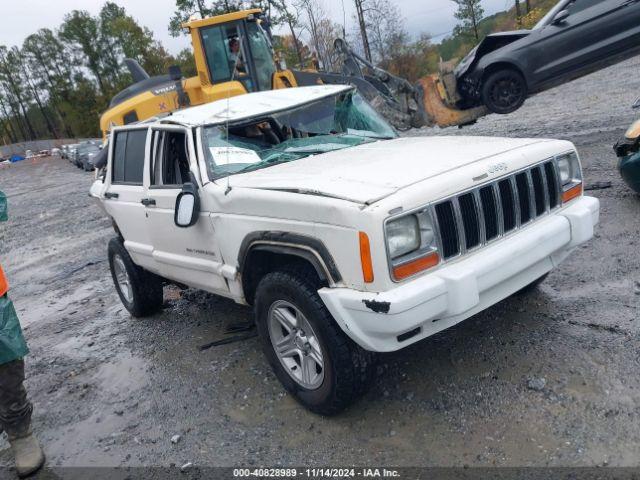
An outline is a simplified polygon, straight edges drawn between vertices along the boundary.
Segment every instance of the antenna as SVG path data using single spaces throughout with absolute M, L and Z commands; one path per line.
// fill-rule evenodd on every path
M 343 13 L 343 37 L 346 41 L 346 13 L 344 4 L 344 0 L 341 0 L 342 7 Z
M 230 108 L 231 84 L 235 79 L 238 64 L 243 51 L 243 38 L 241 34 L 238 38 L 239 49 L 233 65 L 233 69 L 227 90 L 226 107 L 225 135 L 226 147 L 226 164 L 229 165 L 229 130 Z M 231 175 L 227 175 L 227 187 L 225 191 L 225 196 L 231 191 L 230 180 Z M 232 38 L 229 43 L 234 39 Z

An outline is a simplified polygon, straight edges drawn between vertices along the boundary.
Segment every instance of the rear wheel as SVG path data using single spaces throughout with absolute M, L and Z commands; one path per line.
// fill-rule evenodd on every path
M 338 413 L 356 400 L 371 382 L 375 355 L 362 349 L 346 336 L 334 320 L 317 293 L 319 286 L 313 280 L 314 274 L 303 269 L 298 271 L 280 271 L 267 274 L 259 283 L 255 297 L 255 312 L 257 326 L 263 350 L 276 375 L 287 391 L 308 409 L 319 414 L 330 415 Z
M 512 113 L 523 105 L 527 95 L 527 87 L 525 79 L 518 71 L 511 69 L 503 69 L 490 74 L 483 83 L 482 90 L 482 101 L 489 110 L 495 113 L 502 114 Z
M 114 237 L 108 244 L 108 258 L 112 276 L 116 290 L 125 308 L 135 317 L 142 317 L 150 315 L 160 309 L 163 303 L 163 288 L 161 278 L 134 264 L 132 260 L 121 241 Z

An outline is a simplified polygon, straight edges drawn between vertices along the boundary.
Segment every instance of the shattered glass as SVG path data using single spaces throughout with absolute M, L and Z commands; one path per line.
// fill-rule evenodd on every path
M 205 127 L 203 131 L 203 143 L 209 175 L 212 179 L 267 167 L 275 164 L 293 161 L 312 155 L 343 149 L 379 140 L 395 138 L 398 134 L 355 90 L 322 99 L 302 106 L 249 121 L 236 122 L 229 125 L 228 129 L 223 125 Z

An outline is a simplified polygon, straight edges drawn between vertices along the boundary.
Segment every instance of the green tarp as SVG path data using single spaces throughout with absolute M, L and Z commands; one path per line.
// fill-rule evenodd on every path
M 0 365 L 23 357 L 29 352 L 21 329 L 17 314 L 13 305 L 6 294 L 0 298 Z M 0 221 L 7 221 L 7 200 L 5 194 L 0 191 Z
M 23 357 L 28 353 L 28 350 L 13 303 L 9 299 L 7 295 L 3 295 L 0 299 L 0 365 Z
M 5 195 L 1 190 L 0 192 L 0 222 L 7 221 L 8 219 L 8 210 L 7 199 Z

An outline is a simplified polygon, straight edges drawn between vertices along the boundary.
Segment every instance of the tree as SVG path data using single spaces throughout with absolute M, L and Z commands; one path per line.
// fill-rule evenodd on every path
M 97 41 L 100 37 L 100 26 L 98 20 L 85 11 L 75 10 L 65 16 L 60 32 L 60 37 L 70 46 L 78 61 L 85 65 L 95 77 L 100 91 L 103 95 L 107 96 L 109 91 L 108 85 L 105 80 L 105 64 L 110 62 L 105 61 L 106 49 L 100 48 L 103 46 Z
M 396 52 L 402 49 L 409 42 L 409 36 L 404 28 L 405 21 L 397 5 L 392 3 L 388 0 L 367 0 L 365 12 L 365 24 L 368 34 L 370 49 L 370 53 L 372 61 L 383 66 L 389 62 Z
M 195 14 L 199 14 L 201 18 L 228 13 L 235 11 L 242 10 L 245 6 L 243 0 L 215 0 L 211 2 L 204 0 L 176 0 L 176 9 L 170 20 L 169 27 L 169 32 L 172 36 L 177 37 L 183 33 L 182 24 L 188 21 L 191 16 Z
M 22 52 L 23 57 L 28 64 L 28 68 L 32 73 L 36 87 L 48 93 L 48 99 L 51 106 L 60 120 L 63 130 L 68 138 L 72 138 L 74 135 L 72 127 L 68 121 L 64 106 L 69 100 L 70 92 L 73 88 L 72 82 L 73 66 L 68 60 L 69 54 L 64 45 L 50 29 L 42 29 L 27 37 L 23 43 Z
M 366 0 L 355 0 L 356 12 L 359 27 L 363 50 L 366 58 L 369 62 L 372 62 L 372 58 L 371 51 L 368 38 L 366 17 L 368 9 L 365 8 L 364 3 L 366 3 Z
M 0 80 L 5 91 L 9 96 L 9 103 L 19 123 L 22 122 L 26 128 L 26 131 L 23 130 L 25 138 L 32 139 L 37 138 L 36 132 L 28 114 L 28 94 L 25 90 L 24 85 L 20 80 L 21 76 L 19 66 L 14 55 L 9 55 L 8 49 L 4 46 L 0 46 Z
M 329 19 L 321 4 L 318 0 L 298 0 L 296 6 L 303 13 L 306 18 L 306 22 L 301 23 L 302 30 L 308 32 L 310 39 L 310 44 L 315 55 L 320 64 L 320 66 L 326 70 L 330 70 L 335 66 L 336 58 L 333 49 L 333 40 L 340 35 L 340 27 L 338 26 Z
M 480 41 L 480 36 L 478 28 L 478 24 L 482 20 L 484 13 L 481 3 L 481 0 L 450 0 L 457 4 L 457 10 L 454 15 L 457 19 L 461 21 L 462 25 L 455 27 L 458 33 L 473 35 L 476 41 Z
M 300 14 L 297 8 L 288 6 L 285 0 L 276 0 L 276 5 L 282 15 L 282 21 L 286 23 L 289 28 L 293 45 L 297 58 L 298 64 L 302 66 L 304 62 L 303 53 L 303 46 L 299 38 L 297 30 L 300 26 Z

